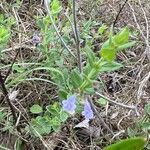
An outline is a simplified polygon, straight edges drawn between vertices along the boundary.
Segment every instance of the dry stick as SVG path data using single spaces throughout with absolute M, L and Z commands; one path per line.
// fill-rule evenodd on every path
M 52 16 L 51 12 L 49 8 L 49 5 L 47 0 L 45 0 L 45 4 L 49 17 L 56 32 L 59 38 L 64 46 L 71 55 L 76 59 L 76 57 L 72 52 L 65 42 L 61 36 L 57 27 L 55 24 L 55 23 Z M 50 3 L 50 2 L 49 1 L 49 3 Z
M 82 72 L 82 61 L 80 49 L 80 42 L 79 35 L 77 27 L 77 21 L 76 8 L 76 4 L 75 0 L 72 0 L 73 6 L 72 10 L 73 16 L 74 29 L 75 37 L 76 46 L 78 59 L 78 63 L 79 71 Z
M 3 78 L 4 84 L 7 78 L 11 72 L 13 66 L 19 53 L 19 50 L 18 50 L 15 56 L 11 65 L 6 74 L 4 80 Z
M 141 2 L 142 1 L 138 0 L 142 11 L 145 19 L 146 25 L 147 36 L 146 36 L 148 40 L 149 38 L 149 25 L 148 21 L 145 10 L 144 9 L 142 6 Z
M 88 101 L 90 104 L 94 112 L 98 118 L 100 122 L 100 124 L 101 122 L 103 126 L 114 136 L 115 134 L 113 132 L 104 121 L 99 114 L 100 113 L 96 110 L 95 106 L 91 100 L 89 96 L 88 99 Z
M 144 16 L 146 25 L 146 33 L 147 31 L 146 35 L 147 33 L 146 37 L 147 41 L 146 47 L 147 46 L 146 50 L 148 59 L 150 60 L 150 50 L 149 37 L 149 25 L 148 21 L 145 10 L 144 9 L 142 6 L 141 1 L 139 0 L 139 3 Z
M 128 5 L 129 5 L 131 10 L 132 10 L 132 13 L 133 17 L 138 29 L 140 32 L 146 44 L 146 51 L 148 59 L 150 60 L 150 48 L 149 39 L 147 39 L 147 38 L 144 34 L 140 26 L 137 21 L 137 19 L 135 15 L 135 12 L 133 8 L 129 2 Z M 141 10 L 143 11 L 147 26 L 148 29 L 148 22 L 144 9 Z M 147 36 L 150 37 L 148 36 L 149 32 L 149 28 L 147 31 Z
M 5 85 L 1 72 L 0 70 L 0 83 L 2 91 L 5 96 L 6 101 L 8 105 L 9 106 L 13 117 L 14 123 L 15 125 L 16 123 L 18 118 L 17 118 L 14 106 L 12 104 L 10 98 L 9 100 L 8 92 Z M 21 129 L 18 125 L 17 128 L 17 130 L 21 135 L 22 131 L 21 133 Z
M 11 102 L 8 95 L 8 92 L 5 86 L 4 81 L 0 70 L 0 82 L 2 91 L 5 96 L 5 98 L 7 102 L 7 103 L 9 106 L 13 116 L 14 122 L 15 124 L 17 122 L 17 118 L 14 107 Z
M 17 45 L 16 46 L 5 49 L 1 51 L 1 53 L 5 53 L 13 50 L 17 50 L 23 48 L 24 49 L 28 49 L 35 50 L 37 48 L 34 46 L 26 45 L 23 43 Z
M 95 94 L 103 98 L 109 102 L 111 103 L 119 106 L 122 107 L 129 109 L 134 110 L 137 116 L 139 116 L 139 114 L 137 110 L 136 106 L 130 106 L 120 103 L 117 102 L 112 100 L 105 96 L 97 92 L 95 92 Z
M 125 0 L 124 4 L 123 4 L 118 13 L 116 17 L 114 23 L 113 21 L 113 26 L 114 28 L 116 24 L 121 13 L 123 9 L 128 1 L 129 0 Z

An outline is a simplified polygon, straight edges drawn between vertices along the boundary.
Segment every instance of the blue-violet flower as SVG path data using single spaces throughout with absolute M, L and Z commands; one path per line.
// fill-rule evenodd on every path
M 67 100 L 63 100 L 62 102 L 63 106 L 63 110 L 71 114 L 73 114 L 75 112 L 76 106 L 75 101 L 76 103 L 76 99 L 75 95 L 73 95 L 69 97 L 68 96 Z
M 93 110 L 91 108 L 90 103 L 86 100 L 84 104 L 84 110 L 82 112 L 83 117 L 84 116 L 86 120 L 89 120 L 94 118 Z

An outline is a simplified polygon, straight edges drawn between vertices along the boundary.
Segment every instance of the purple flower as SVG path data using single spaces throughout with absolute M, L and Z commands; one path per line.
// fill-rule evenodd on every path
M 34 33 L 32 39 L 32 43 L 35 47 L 36 46 L 40 43 L 40 38 L 38 34 L 39 33 Z
M 69 97 L 68 96 L 67 100 L 63 100 L 62 102 L 63 106 L 63 110 L 71 114 L 73 114 L 75 111 L 76 106 L 75 101 L 76 103 L 76 97 L 73 95 Z
M 83 117 L 84 116 L 86 120 L 89 120 L 94 118 L 94 115 L 89 102 L 86 100 L 84 104 L 84 110 L 82 112 Z

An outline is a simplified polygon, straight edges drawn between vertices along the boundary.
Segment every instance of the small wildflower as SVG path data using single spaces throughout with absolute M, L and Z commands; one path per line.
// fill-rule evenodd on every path
M 86 100 L 84 106 L 84 110 L 82 112 L 83 117 L 84 116 L 86 120 L 89 120 L 94 118 L 94 115 L 89 102 Z
M 33 40 L 31 40 L 33 45 L 36 46 L 40 43 L 40 38 L 38 34 L 39 33 L 34 33 L 32 39 Z
M 63 110 L 71 114 L 73 114 L 75 112 L 76 106 L 75 101 L 76 103 L 76 97 L 73 95 L 69 97 L 68 96 L 67 100 L 63 100 L 62 102 L 63 106 Z

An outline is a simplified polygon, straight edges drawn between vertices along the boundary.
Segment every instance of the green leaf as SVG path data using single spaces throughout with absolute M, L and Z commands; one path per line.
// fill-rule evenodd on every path
M 51 131 L 51 124 L 49 119 L 45 119 L 47 118 L 45 117 L 38 116 L 38 117 L 35 118 L 37 119 L 32 119 L 31 121 L 31 125 L 33 126 L 29 127 L 31 133 L 32 133 L 36 136 L 40 136 L 38 134 L 42 135 L 49 134 Z
M 146 130 L 150 130 L 150 122 L 146 122 L 142 123 L 142 129 Z
M 102 106 L 106 105 L 107 104 L 107 100 L 103 98 L 101 98 L 97 100 L 97 103 L 101 105 Z
M 118 142 L 115 144 L 113 144 L 103 149 L 104 150 L 142 150 L 143 149 L 146 142 L 144 138 L 138 137 L 137 138 L 133 138 L 122 140 Z
M 116 45 L 120 46 L 126 44 L 128 42 L 129 38 L 129 31 L 128 27 L 125 27 L 125 28 L 121 30 L 118 34 L 114 36 L 113 41 Z
M 22 142 L 19 138 L 15 141 L 14 150 L 22 150 Z
M 50 121 L 52 127 L 55 132 L 57 132 L 60 128 L 61 124 L 61 120 L 57 117 L 53 117 Z
M 68 113 L 64 112 L 66 111 L 61 110 L 60 113 L 60 119 L 63 123 L 64 122 L 68 119 Z
M 70 77 L 70 81 L 72 85 L 75 89 L 79 87 L 80 87 L 80 86 L 82 83 L 82 77 L 78 70 L 74 69 L 75 70 L 72 70 Z
M 89 33 L 90 28 L 93 22 L 92 22 L 91 18 L 87 21 L 83 22 L 83 30 L 85 33 Z
M 54 116 L 59 115 L 60 107 L 60 106 L 56 101 L 54 104 L 46 106 L 46 108 L 49 113 Z
M 108 72 L 117 70 L 121 68 L 122 66 L 123 68 L 123 65 L 119 63 L 115 62 L 110 62 L 112 63 L 107 62 L 103 62 L 105 63 L 101 66 L 100 71 L 101 72 Z
M 67 99 L 68 92 L 64 90 L 60 89 L 58 93 L 60 99 Z
M 145 107 L 144 109 L 146 113 L 150 115 L 150 103 L 148 103 Z
M 105 59 L 106 61 L 111 62 L 114 60 L 115 60 L 116 56 L 116 49 L 115 51 L 114 47 L 104 47 L 106 48 L 102 48 L 100 51 L 100 53 L 101 57 Z
M 113 33 L 112 28 L 111 29 L 109 39 L 110 40 L 106 41 L 102 47 L 102 49 L 100 51 L 100 56 L 106 60 L 106 61 L 111 62 L 114 60 L 115 60 L 116 56 L 116 51 L 117 53 L 116 48 L 116 47 L 113 41 L 113 35 L 112 37 Z
M 104 32 L 107 28 L 108 27 L 104 24 L 103 23 L 101 27 L 99 27 L 98 32 L 99 34 L 103 34 Z
M 134 45 L 135 44 L 134 40 L 133 42 L 128 42 L 129 38 L 129 31 L 128 27 L 123 28 L 118 34 L 117 34 L 111 38 L 111 44 L 113 44 L 115 48 L 114 48 L 116 51 L 125 49 L 130 47 Z M 109 38 L 109 40 L 107 40 L 107 41 L 103 43 L 102 48 L 106 48 L 110 46 L 110 39 L 111 35 Z
M 48 134 L 52 131 L 51 130 L 50 118 L 45 116 L 43 117 L 39 116 L 35 119 L 37 120 L 39 125 L 42 127 L 43 133 L 44 134 Z
M 3 121 L 4 121 L 4 119 L 7 114 L 7 113 L 0 111 L 0 122 Z
M 88 84 L 85 88 L 85 92 L 87 92 L 89 94 L 93 94 L 95 92 L 94 88 L 88 87 L 89 86 Z
M 35 104 L 30 108 L 30 112 L 34 114 L 38 114 L 42 112 L 43 111 L 41 106 L 37 105 L 39 104 Z
M 0 26 L 0 50 L 6 45 L 10 36 L 9 30 L 2 26 Z
M 44 33 L 45 29 L 45 24 L 44 24 L 42 19 L 41 18 L 37 18 L 36 23 L 40 30 Z
M 134 41 L 130 42 L 129 42 L 118 47 L 117 50 L 118 51 L 129 48 L 135 45 L 136 42 Z
M 61 8 L 61 6 L 59 0 L 53 0 L 51 3 L 51 10 L 53 15 L 56 14 L 58 14 L 60 12 Z
M 87 52 L 86 50 L 87 58 L 88 62 L 90 66 L 93 66 L 96 61 L 96 57 L 94 52 L 87 46 L 86 48 Z
M 137 132 L 129 127 L 127 129 L 127 133 L 129 137 L 135 137 L 137 133 Z

